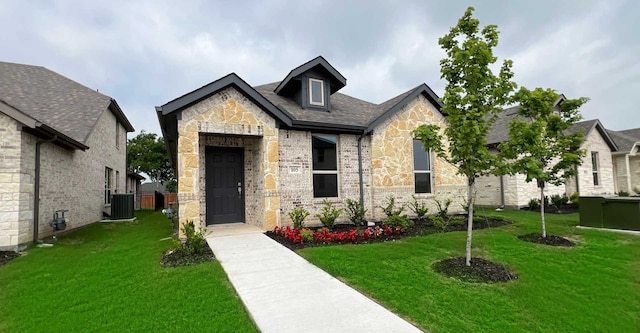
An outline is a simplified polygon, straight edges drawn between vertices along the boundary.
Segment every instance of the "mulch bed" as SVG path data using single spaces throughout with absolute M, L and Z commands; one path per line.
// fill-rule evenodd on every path
M 1 266 L 16 258 L 20 256 L 20 254 L 12 251 L 0 251 L 0 266 Z
M 524 241 L 553 246 L 558 246 L 571 247 L 577 245 L 572 241 L 567 239 L 559 236 L 549 235 L 543 238 L 541 234 L 534 233 L 530 233 L 532 234 L 527 234 L 518 236 L 518 238 Z
M 414 220 L 415 224 L 414 227 L 404 230 L 402 234 L 394 234 L 377 238 L 370 238 L 367 242 L 361 239 L 354 243 L 347 242 L 343 243 L 322 244 L 312 243 L 295 244 L 271 231 L 264 232 L 267 236 L 282 244 L 284 246 L 294 251 L 303 248 L 317 246 L 325 246 L 347 244 L 364 244 L 393 241 L 399 240 L 405 237 L 422 236 L 440 232 L 467 231 L 467 215 L 458 215 L 451 218 L 453 219 L 444 230 L 437 229 L 428 219 L 422 220 Z M 498 227 L 510 224 L 513 222 L 493 217 L 483 217 L 475 216 L 473 228 L 475 230 Z M 358 228 L 352 224 L 338 224 L 333 227 L 332 231 L 349 231 L 355 229 L 363 230 L 363 226 Z M 323 228 L 319 227 L 309 229 L 318 231 Z
M 554 214 L 567 214 L 578 213 L 579 211 L 579 205 L 569 204 L 567 205 L 563 205 L 559 211 L 556 207 L 552 206 L 546 206 L 545 209 L 545 213 Z M 540 212 L 540 208 L 532 209 L 529 207 L 523 207 L 525 208 L 521 208 L 521 210 L 526 210 L 531 211 Z
M 199 254 L 189 254 L 178 248 L 167 251 L 162 257 L 160 261 L 161 266 L 166 267 L 176 267 L 194 265 L 199 264 L 204 262 L 213 261 L 215 258 L 213 252 L 209 246 L 205 246 L 203 253 Z
M 471 266 L 466 266 L 466 257 L 456 257 L 438 261 L 431 266 L 435 271 L 449 277 L 456 278 L 466 282 L 483 283 L 492 283 L 507 282 L 518 279 L 518 275 L 514 272 L 510 270 L 505 266 L 480 258 L 471 257 Z

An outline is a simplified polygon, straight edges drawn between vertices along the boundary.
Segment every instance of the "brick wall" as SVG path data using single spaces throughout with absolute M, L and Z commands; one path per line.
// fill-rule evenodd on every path
M 32 189 L 30 176 L 21 172 L 22 168 L 22 138 L 18 122 L 0 112 L 0 249 L 14 249 L 29 231 L 25 226 L 31 221 L 33 214 L 33 203 L 30 197 Z
M 91 148 L 85 151 L 68 150 L 51 143 L 41 143 L 41 150 L 39 233 L 39 239 L 50 235 L 54 232 L 48 224 L 56 210 L 67 209 L 66 217 L 70 218 L 66 229 L 73 229 L 102 219 L 102 212 L 105 207 L 104 203 L 105 165 L 113 169 L 115 182 L 115 172 L 120 174 L 116 187 L 121 191 L 125 192 L 126 168 L 126 130 L 120 125 L 119 148 L 116 148 L 116 117 L 109 111 L 103 113 L 97 122 L 86 143 Z M 4 220 L 9 221 L 9 231 L 0 233 L 0 247 L 12 247 L 32 241 L 33 230 L 35 159 L 35 147 L 39 139 L 25 132 L 15 130 L 16 126 L 15 121 L 1 114 L 0 121 L 0 140 L 7 142 L 11 141 L 11 149 L 3 147 L 0 162 L 2 170 L 12 170 L 12 186 L 2 186 L 1 192 L 13 189 L 12 198 L 17 198 L 10 203 L 14 208 L 13 212 L 0 213 L 0 221 Z M 3 205 L 10 197 L 3 194 Z M 8 241 L 4 235 L 10 236 Z
M 593 130 L 583 143 L 582 148 L 587 150 L 582 165 L 578 167 L 578 178 L 580 195 L 601 195 L 614 194 L 613 164 L 611 152 L 609 147 L 598 131 Z M 592 171 L 592 163 L 591 152 L 598 152 L 599 158 L 599 185 L 594 185 Z

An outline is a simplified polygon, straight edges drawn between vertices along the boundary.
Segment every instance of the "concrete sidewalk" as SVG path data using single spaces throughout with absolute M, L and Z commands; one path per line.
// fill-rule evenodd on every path
M 262 332 L 419 332 L 421 331 L 399 317 L 328 274 L 265 235 L 257 228 L 243 224 L 215 227 L 210 229 L 207 240 L 254 321 Z

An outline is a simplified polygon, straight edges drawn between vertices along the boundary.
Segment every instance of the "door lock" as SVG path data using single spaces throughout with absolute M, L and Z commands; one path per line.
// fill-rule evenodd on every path
M 238 193 L 238 197 L 241 198 L 242 190 L 242 183 L 240 182 L 239 181 L 237 185 L 239 186 L 237 187 Z

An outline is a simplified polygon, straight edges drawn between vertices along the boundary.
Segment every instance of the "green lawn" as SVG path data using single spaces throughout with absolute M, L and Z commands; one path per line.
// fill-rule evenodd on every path
M 539 213 L 516 211 L 494 212 L 485 212 L 517 221 L 512 225 L 474 232 L 473 254 L 507 265 L 520 275 L 518 280 L 504 284 L 476 284 L 463 282 L 434 273 L 429 266 L 440 259 L 464 255 L 466 232 L 457 232 L 410 238 L 391 243 L 305 248 L 298 253 L 316 265 L 375 299 L 391 310 L 426 330 L 440 332 L 640 332 L 640 237 L 574 228 L 578 223 L 578 215 L 546 215 L 550 234 L 565 236 L 577 242 L 576 248 L 554 248 L 521 241 L 515 236 L 539 231 Z
M 139 212 L 137 222 L 114 224 L 96 224 L 61 237 L 53 248 L 29 248 L 28 254 L 0 267 L 0 332 L 193 332 L 197 331 L 224 332 L 253 332 L 257 331 L 218 262 L 212 262 L 190 267 L 160 268 L 159 260 L 163 252 L 172 247 L 171 240 L 160 240 L 171 235 L 169 223 L 161 213 Z

